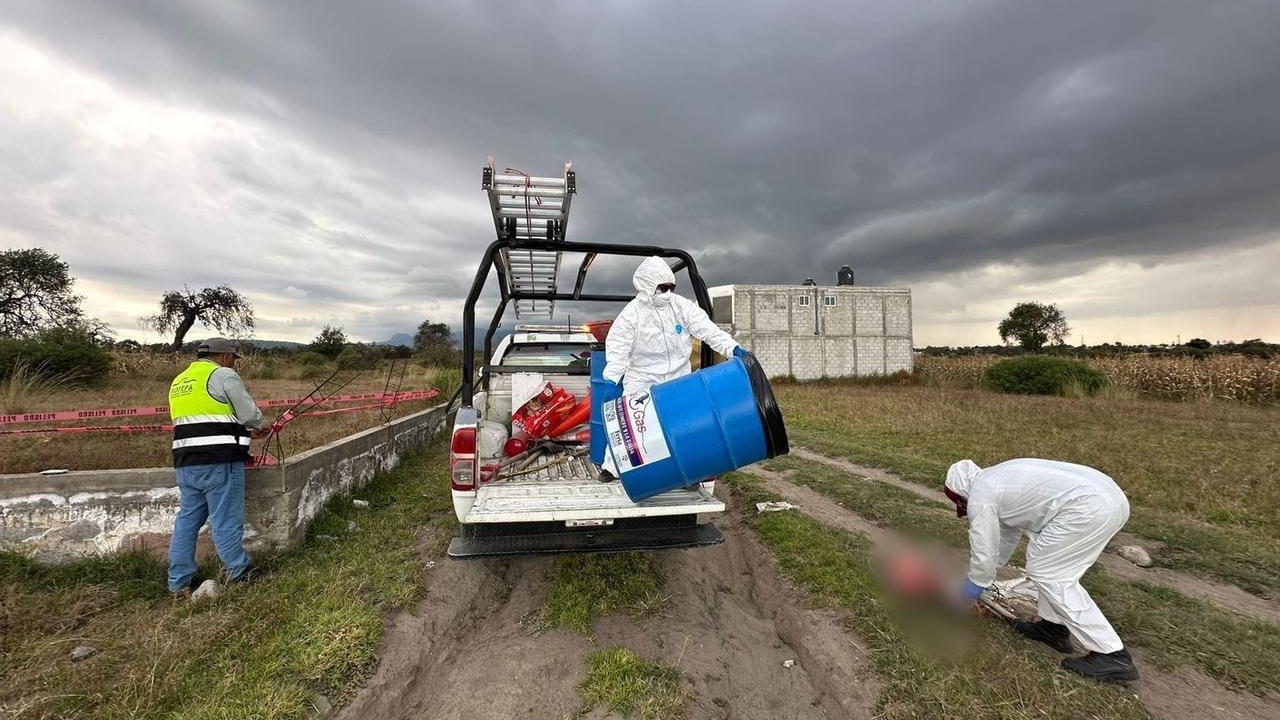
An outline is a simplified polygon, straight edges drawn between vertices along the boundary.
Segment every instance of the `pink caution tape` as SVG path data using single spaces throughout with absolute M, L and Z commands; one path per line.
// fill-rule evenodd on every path
M 347 402 L 364 399 L 379 399 L 379 403 L 348 407 L 304 412 L 297 417 L 318 416 L 390 407 L 402 402 L 435 398 L 441 393 L 438 389 L 403 392 L 385 396 L 380 393 L 372 393 L 332 397 L 321 401 L 326 403 L 337 402 Z M 0 429 L 0 436 L 9 435 L 48 433 L 141 432 L 172 431 L 172 424 L 153 424 L 148 425 L 120 425 Z M 34 413 L 0 416 L 0 423 L 10 424 L 90 418 L 106 418 L 128 416 L 130 414 L 108 411 L 68 411 L 49 413 Z M 286 400 L 267 400 L 256 403 L 261 407 L 269 407 L 268 403 L 297 405 L 300 399 Z M 156 406 L 160 413 L 150 412 L 133 414 L 167 414 L 168 407 Z M 74 415 L 74 413 L 105 413 L 90 415 Z M 151 408 L 133 408 L 132 410 L 148 410 Z M 21 418 L 17 420 L 6 420 L 6 418 Z M 291 421 L 295 417 L 290 415 L 287 419 Z
M 167 415 L 169 410 L 166 404 L 140 407 L 84 410 L 73 410 L 11 414 L 0 414 L 0 425 L 22 424 L 97 419 Z M 431 389 L 424 391 L 406 391 L 390 395 L 379 393 L 368 393 L 343 395 L 322 399 L 284 398 L 256 401 L 259 407 L 266 408 L 299 405 L 308 406 L 324 403 L 337 403 L 376 400 L 383 404 L 388 404 L 436 397 L 440 390 Z

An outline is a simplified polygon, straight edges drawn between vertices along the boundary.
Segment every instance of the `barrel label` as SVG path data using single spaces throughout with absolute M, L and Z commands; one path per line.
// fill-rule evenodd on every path
M 626 396 L 603 404 L 602 411 L 603 419 L 611 452 L 622 473 L 671 457 L 670 453 L 652 396 L 647 391 Z

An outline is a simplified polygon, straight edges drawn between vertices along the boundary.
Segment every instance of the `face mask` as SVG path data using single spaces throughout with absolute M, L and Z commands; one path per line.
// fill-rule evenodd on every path
M 673 297 L 673 293 L 660 293 L 654 296 L 654 302 L 657 307 L 668 307 L 672 304 Z

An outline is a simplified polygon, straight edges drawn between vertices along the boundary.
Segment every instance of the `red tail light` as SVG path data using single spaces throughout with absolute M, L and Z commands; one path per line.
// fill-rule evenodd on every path
M 450 475 L 452 490 L 465 491 L 473 490 L 475 486 L 476 463 L 477 429 L 473 426 L 455 429 L 451 439 L 450 468 Z
M 477 429 L 474 427 L 463 427 L 455 430 L 451 442 L 451 452 L 456 455 L 472 455 L 476 452 L 477 438 Z

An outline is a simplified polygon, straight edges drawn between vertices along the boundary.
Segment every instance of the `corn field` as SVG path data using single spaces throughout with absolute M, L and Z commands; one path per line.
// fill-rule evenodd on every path
M 1113 387 L 1151 397 L 1173 400 L 1220 399 L 1262 404 L 1280 402 L 1280 359 L 1264 359 L 1240 355 L 1214 355 L 1204 358 L 1182 357 L 1161 357 L 1133 354 L 1129 355 L 1085 359 L 1089 365 L 1105 373 Z M 1002 358 L 994 356 L 941 357 L 920 355 L 916 360 L 916 373 L 924 382 L 953 387 L 971 388 L 980 386 L 983 374 L 988 367 Z

